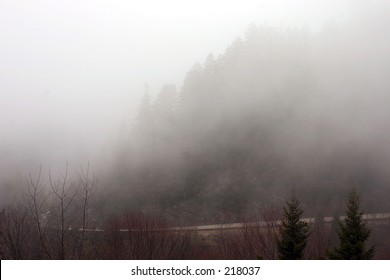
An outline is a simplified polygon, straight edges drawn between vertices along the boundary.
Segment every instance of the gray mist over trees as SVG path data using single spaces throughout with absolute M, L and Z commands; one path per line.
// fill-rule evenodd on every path
M 389 193 L 390 135 L 389 95 L 390 49 L 390 5 L 385 1 L 346 1 L 340 4 L 318 2 L 324 16 L 308 1 L 288 1 L 277 9 L 267 0 L 257 7 L 251 0 L 241 5 L 242 10 L 235 7 L 193 5 L 193 12 L 199 21 L 184 19 L 190 12 L 173 0 L 183 14 L 182 28 L 169 28 L 180 23 L 175 8 L 161 5 L 131 9 L 121 2 L 105 10 L 104 0 L 73 12 L 72 5 L 50 4 L 38 0 L 40 10 L 30 10 L 24 6 L 4 1 L 1 12 L 5 41 L 0 50 L 5 62 L 0 68 L 2 88 L 1 101 L 5 113 L 0 123 L 4 136 L 0 141 L 1 160 L 0 203 L 6 204 L 25 187 L 27 174 L 37 172 L 40 164 L 58 174 L 69 163 L 70 169 L 77 170 L 91 162 L 91 167 L 96 171 L 100 194 L 95 196 L 102 216 L 127 210 L 158 213 L 166 218 L 197 223 L 238 220 L 256 207 L 275 204 L 293 188 L 299 192 L 304 207 L 314 213 L 327 210 L 329 215 L 341 212 L 344 192 L 353 184 L 359 184 L 368 210 L 385 212 Z M 5 14 L 11 10 L 18 15 L 18 22 Z M 285 11 L 289 6 L 295 15 L 295 19 Z M 63 23 L 54 19 L 53 15 L 62 15 Z M 261 12 L 246 12 L 250 7 L 255 7 Z M 302 12 L 304 7 L 313 8 L 312 12 Z M 226 11 L 229 16 L 220 16 L 219 10 Z M 92 10 L 89 18 L 82 13 Z M 295 20 L 302 17 L 308 20 L 302 22 Z M 157 7 L 167 13 L 158 14 Z M 147 21 L 146 28 L 138 27 Z

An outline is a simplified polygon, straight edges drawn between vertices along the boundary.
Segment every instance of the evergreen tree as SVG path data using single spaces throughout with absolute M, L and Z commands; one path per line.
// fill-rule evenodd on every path
M 340 242 L 339 247 L 328 252 L 328 256 L 330 259 L 357 260 L 372 259 L 374 252 L 374 248 L 372 247 L 366 251 L 365 248 L 365 243 L 369 237 L 370 231 L 367 227 L 366 222 L 362 219 L 363 213 L 359 211 L 360 200 L 355 187 L 350 192 L 347 204 L 347 210 L 345 219 L 339 222 L 339 226 L 340 226 L 338 234 Z
M 147 84 L 145 84 L 144 89 L 144 93 L 138 110 L 138 114 L 134 128 L 137 135 L 142 140 L 150 138 L 152 133 L 153 129 L 154 122 L 152 109 L 151 100 L 149 92 L 149 88 Z
M 307 223 L 301 220 L 303 212 L 300 207 L 300 203 L 295 196 L 293 192 L 290 200 L 286 201 L 284 208 L 284 218 L 281 226 L 279 230 L 280 236 L 277 241 L 279 258 L 285 260 L 291 260 L 302 259 L 304 252 L 307 242 L 309 234 L 309 228 Z

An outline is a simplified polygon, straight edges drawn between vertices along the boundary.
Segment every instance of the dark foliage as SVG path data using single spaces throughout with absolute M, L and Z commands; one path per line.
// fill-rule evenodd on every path
M 303 212 L 300 207 L 300 202 L 296 198 L 294 194 L 292 194 L 290 200 L 286 201 L 284 208 L 284 219 L 282 220 L 282 224 L 279 230 L 280 236 L 277 243 L 278 245 L 278 255 L 280 259 L 287 260 L 295 260 L 303 258 L 305 248 L 307 244 L 309 233 L 309 228 L 307 222 L 301 220 Z
M 360 212 L 359 208 L 360 204 L 360 200 L 357 194 L 356 188 L 353 188 L 349 194 L 347 205 L 347 210 L 345 219 L 339 221 L 339 226 L 340 228 L 338 234 L 340 242 L 339 246 L 328 252 L 329 259 L 354 260 L 363 260 L 372 259 L 374 254 L 374 248 L 372 247 L 366 250 L 366 242 L 370 235 L 370 231 L 362 217 L 364 212 Z

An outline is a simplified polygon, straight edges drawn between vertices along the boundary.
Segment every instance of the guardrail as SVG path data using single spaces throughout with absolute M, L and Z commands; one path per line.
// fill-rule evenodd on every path
M 241 228 L 245 226 L 261 227 L 278 226 L 282 225 L 282 220 L 278 220 L 274 221 L 264 221 L 244 223 L 234 223 L 218 224 L 195 226 L 179 227 L 159 229 L 154 230 L 171 230 L 175 231 L 186 230 L 202 232 L 221 230 L 232 230 Z M 390 213 L 375 213 L 373 214 L 364 214 L 362 218 L 370 224 L 372 223 L 377 224 L 385 224 L 390 223 Z M 324 217 L 323 220 L 324 223 L 332 223 L 337 218 L 333 217 Z M 311 224 L 315 223 L 316 218 L 305 218 L 301 220 Z M 84 231 L 89 232 L 103 232 L 103 229 L 95 228 L 97 229 L 85 229 Z M 140 230 L 134 229 L 119 229 L 120 232 L 138 231 Z M 347 216 L 341 216 L 337 219 L 343 220 Z M 83 231 L 81 227 L 78 231 Z
M 274 221 L 266 221 L 268 222 L 263 221 L 246 223 L 241 223 L 219 224 L 207 225 L 187 227 L 177 228 L 172 228 L 175 230 L 187 230 L 204 231 L 227 230 L 232 230 L 241 228 L 245 226 L 266 227 L 271 225 L 275 226 L 279 226 L 282 224 L 282 220 L 278 220 Z M 365 214 L 361 217 L 369 223 L 380 224 L 390 222 L 390 213 L 376 213 L 372 214 Z M 324 223 L 331 223 L 335 221 L 336 217 L 324 217 L 323 220 Z M 311 224 L 315 223 L 316 218 L 305 218 L 301 220 Z M 347 217 L 345 216 L 341 216 L 337 219 L 343 220 Z

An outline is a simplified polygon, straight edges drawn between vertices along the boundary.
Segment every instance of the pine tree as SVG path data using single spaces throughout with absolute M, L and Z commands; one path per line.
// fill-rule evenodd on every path
M 300 203 L 295 196 L 293 192 L 290 200 L 286 201 L 284 208 L 284 219 L 281 226 L 279 230 L 280 236 L 277 241 L 278 249 L 278 255 L 280 259 L 287 260 L 291 260 L 302 259 L 304 252 L 307 242 L 309 234 L 309 228 L 307 223 L 301 219 L 303 212 L 300 207 Z
M 328 256 L 330 259 L 357 260 L 372 259 L 374 252 L 374 248 L 372 247 L 366 251 L 365 248 L 365 243 L 369 237 L 370 231 L 367 227 L 366 222 L 362 218 L 364 212 L 359 212 L 360 200 L 355 187 L 350 192 L 347 204 L 347 210 L 345 219 L 339 222 L 339 226 L 340 226 L 338 234 L 340 242 L 339 247 L 328 252 Z

